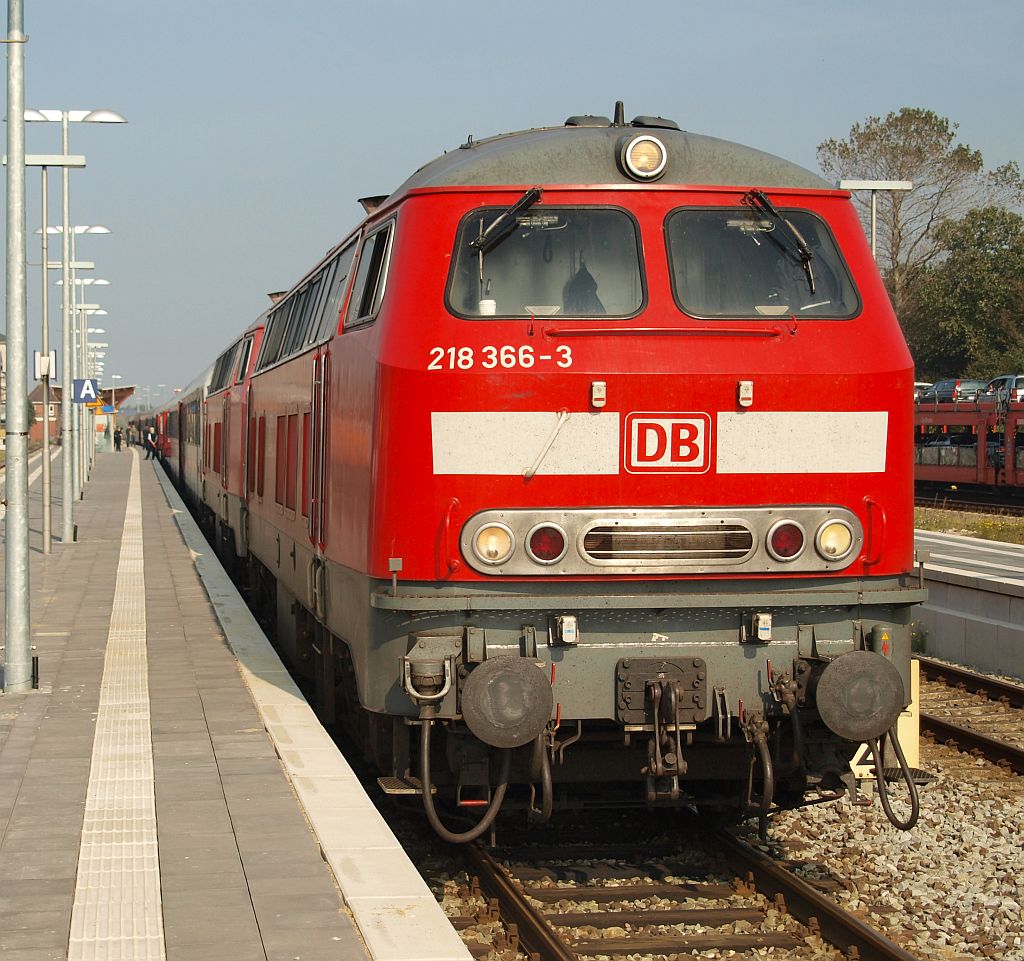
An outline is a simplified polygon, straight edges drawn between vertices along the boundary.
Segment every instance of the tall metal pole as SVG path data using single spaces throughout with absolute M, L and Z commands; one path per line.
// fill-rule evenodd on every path
M 872 189 L 870 192 L 871 214 L 871 250 L 873 259 L 877 262 L 876 245 L 876 219 L 877 211 L 876 190 Z
M 73 363 L 72 357 L 70 293 L 70 265 L 71 261 L 70 244 L 69 169 L 65 166 L 62 170 L 62 379 L 63 387 L 61 397 L 62 476 L 62 540 L 66 545 L 74 540 L 74 442 L 72 418 Z M 68 150 L 68 113 L 62 112 L 62 150 L 66 157 Z
M 24 82 L 23 0 L 8 0 L 7 193 L 6 311 L 7 315 L 7 396 L 5 560 L 5 644 L 4 688 L 6 692 L 22 692 L 31 689 L 28 516 L 27 414 L 27 331 L 26 306 Z
M 72 377 L 77 379 L 82 377 L 80 358 L 80 340 L 78 330 L 78 305 L 79 299 L 76 272 L 74 268 L 75 256 L 75 237 L 74 228 L 70 227 L 70 248 L 71 325 L 72 359 Z M 73 468 L 73 486 L 75 500 L 82 499 L 82 475 L 81 452 L 82 423 L 81 414 L 84 405 L 76 404 L 72 406 L 74 453 L 72 462 Z M 68 147 L 65 142 L 64 151 L 66 155 Z
M 50 379 L 54 371 L 50 371 L 48 296 L 48 169 L 44 164 L 41 168 L 42 276 L 42 332 L 41 343 L 42 421 L 43 425 L 42 448 L 43 453 L 42 472 L 42 547 L 44 555 L 52 552 L 52 526 L 51 489 L 49 389 Z

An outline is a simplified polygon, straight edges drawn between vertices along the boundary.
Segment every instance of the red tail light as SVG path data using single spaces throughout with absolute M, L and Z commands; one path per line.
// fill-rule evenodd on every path
M 769 531 L 767 547 L 769 552 L 775 559 L 783 561 L 793 560 L 800 555 L 804 547 L 805 538 L 803 529 L 793 521 L 780 521 Z
M 531 556 L 540 563 L 549 564 L 557 562 L 565 554 L 566 546 L 566 537 L 564 531 L 554 525 L 542 525 L 535 528 L 530 534 L 528 540 L 528 551 Z

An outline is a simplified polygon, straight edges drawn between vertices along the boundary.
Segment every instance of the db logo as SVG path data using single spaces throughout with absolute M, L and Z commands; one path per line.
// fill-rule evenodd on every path
M 706 472 L 710 465 L 709 454 L 711 435 L 711 420 L 707 413 L 631 413 L 626 416 L 624 461 L 627 472 L 690 472 L 699 473 Z

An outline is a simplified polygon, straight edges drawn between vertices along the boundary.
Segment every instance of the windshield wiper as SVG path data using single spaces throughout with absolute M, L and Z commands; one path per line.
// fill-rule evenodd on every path
M 815 295 L 816 287 L 811 262 L 814 256 L 803 237 L 793 223 L 782 215 L 774 206 L 762 190 L 751 190 L 745 195 L 744 200 L 759 213 L 770 218 L 774 223 L 783 227 L 795 245 L 796 249 L 795 259 L 800 262 L 806 274 L 811 295 Z M 793 251 L 786 251 L 790 256 L 794 256 Z
M 482 255 L 490 250 L 501 238 L 509 227 L 514 225 L 516 216 L 530 207 L 540 198 L 542 191 L 540 187 L 533 187 L 511 206 L 500 214 L 480 235 L 469 242 L 470 247 L 478 248 Z

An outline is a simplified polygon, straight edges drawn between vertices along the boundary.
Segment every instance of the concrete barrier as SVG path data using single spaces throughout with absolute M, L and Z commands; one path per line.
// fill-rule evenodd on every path
M 956 662 L 984 671 L 1019 676 L 1024 675 L 1024 581 L 1009 575 L 1004 579 L 999 576 L 934 565 L 925 560 L 925 584 L 929 592 L 929 601 L 919 609 L 917 617 L 925 633 L 924 654 Z

